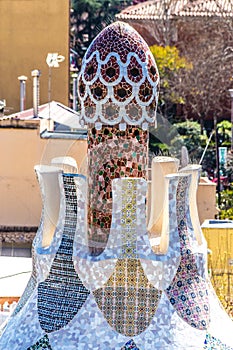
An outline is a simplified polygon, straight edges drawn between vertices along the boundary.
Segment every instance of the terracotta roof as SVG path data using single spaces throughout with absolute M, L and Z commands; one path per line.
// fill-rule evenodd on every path
M 132 6 L 126 8 L 115 16 L 119 20 L 151 20 L 167 18 L 167 15 L 169 18 L 186 17 L 232 17 L 233 15 L 233 0 L 173 0 L 175 1 L 167 0 L 163 1 L 159 0 L 152 0 Z

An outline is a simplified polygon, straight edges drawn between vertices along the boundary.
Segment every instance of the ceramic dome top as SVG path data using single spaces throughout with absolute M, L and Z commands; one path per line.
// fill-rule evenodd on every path
M 89 47 L 84 58 L 78 80 L 79 81 L 78 92 L 81 105 L 81 124 L 93 124 L 98 130 L 104 125 L 108 125 L 112 126 L 119 125 L 120 129 L 125 129 L 127 125 L 135 125 L 140 126 L 145 130 L 150 125 L 155 123 L 158 97 L 159 73 L 154 58 L 147 44 L 137 31 L 127 24 L 122 22 L 115 22 L 104 29 L 93 41 Z

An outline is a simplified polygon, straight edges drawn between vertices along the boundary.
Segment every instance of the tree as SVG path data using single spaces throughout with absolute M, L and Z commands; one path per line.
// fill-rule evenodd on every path
M 154 57 L 157 64 L 160 76 L 160 90 L 159 101 L 160 99 L 159 112 L 162 113 L 166 118 L 170 114 L 174 114 L 174 108 L 173 108 L 175 104 L 184 104 L 184 99 L 182 91 L 178 89 L 180 76 L 185 72 L 189 72 L 192 68 L 192 64 L 187 61 L 185 57 L 181 57 L 178 49 L 174 46 L 164 46 L 152 45 L 150 49 Z
M 214 5 L 210 0 L 202 1 L 197 1 L 191 0 L 184 2 L 177 0 L 159 0 L 161 1 L 151 2 L 145 5 L 145 15 L 137 9 L 131 9 L 132 16 L 128 10 L 127 22 L 140 32 L 150 45 L 169 46 L 176 46 L 179 50 L 181 56 L 186 58 L 188 62 L 192 63 L 192 71 L 183 70 L 179 70 L 179 79 L 176 80 L 176 91 L 179 91 L 178 96 L 183 98 L 183 102 L 181 111 L 185 118 L 194 118 L 201 121 L 208 120 L 230 118 L 230 98 L 228 90 L 232 85 L 233 32 L 233 27 L 232 14 L 233 6 L 232 1 L 214 1 Z
M 71 25 L 70 33 L 71 39 L 71 48 L 77 52 L 78 60 L 78 65 L 80 65 L 80 60 L 84 55 L 86 50 L 92 41 L 99 33 L 103 28 L 113 22 L 115 18 L 115 14 L 119 12 L 124 6 L 131 4 L 131 0 L 72 0 L 71 3 L 71 19 L 70 17 Z
M 220 120 L 230 116 L 230 96 L 228 90 L 232 85 L 232 69 L 233 47 L 233 29 L 232 20 L 224 18 L 203 18 L 201 21 L 196 19 L 189 23 L 183 24 L 183 29 L 178 46 L 180 51 L 188 60 L 192 62 L 192 71 L 188 73 L 184 71 L 181 72 L 179 89 L 182 90 L 185 97 L 185 102 L 183 106 L 183 113 L 187 116 L 192 116 L 201 121 L 210 119 L 212 120 L 216 117 Z

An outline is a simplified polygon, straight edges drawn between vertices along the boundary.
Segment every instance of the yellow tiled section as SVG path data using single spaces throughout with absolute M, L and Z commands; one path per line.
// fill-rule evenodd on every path
M 211 277 L 211 281 L 220 300 L 223 305 L 231 317 L 233 317 L 233 228 L 210 228 L 202 227 L 203 233 L 207 241 L 208 247 L 212 252 L 208 255 L 208 269 Z

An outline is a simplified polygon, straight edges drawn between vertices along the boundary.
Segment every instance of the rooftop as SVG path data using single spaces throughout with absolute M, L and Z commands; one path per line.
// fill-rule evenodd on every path
M 38 116 L 34 116 L 34 109 L 32 108 L 6 116 L 0 118 L 0 127 L 23 128 L 38 128 L 38 125 L 40 125 L 41 133 L 41 138 L 67 138 L 82 139 L 86 139 L 87 135 L 87 129 L 81 127 L 79 121 L 79 113 L 68 107 L 59 102 L 53 101 L 45 104 L 38 107 Z M 48 129 L 51 125 L 52 130 Z
M 233 17 L 233 0 L 178 0 L 174 1 L 168 0 L 163 1 L 159 0 L 151 0 L 132 6 L 126 8 L 115 16 L 119 20 L 151 20 L 168 18 L 189 17 Z

